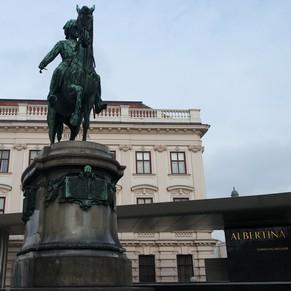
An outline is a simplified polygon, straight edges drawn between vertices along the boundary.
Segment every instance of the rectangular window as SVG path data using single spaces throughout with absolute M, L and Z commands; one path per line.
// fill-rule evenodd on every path
M 0 197 L 0 214 L 4 214 L 5 206 L 5 197 Z
M 9 165 L 9 161 L 10 151 L 8 150 L 0 150 L 0 172 L 3 173 L 8 173 Z
M 153 255 L 139 255 L 139 281 L 142 282 L 155 282 L 155 256 Z
M 153 203 L 153 198 L 137 198 L 137 204 L 148 204 Z
M 174 174 L 186 174 L 186 168 L 185 153 L 183 152 L 170 152 L 171 168 L 171 173 Z
M 111 154 L 113 159 L 116 160 L 116 151 L 110 151 Z
M 184 201 L 189 201 L 189 198 L 183 197 L 176 197 L 178 198 L 173 198 L 174 203 L 175 202 Z
M 177 255 L 177 262 L 178 280 L 180 282 L 189 282 L 190 280 L 192 276 L 193 278 L 193 262 L 192 255 Z
M 29 166 L 31 164 L 34 159 L 41 151 L 42 150 L 30 150 L 29 153 Z
M 136 173 L 139 174 L 151 174 L 151 153 L 149 152 L 136 152 Z

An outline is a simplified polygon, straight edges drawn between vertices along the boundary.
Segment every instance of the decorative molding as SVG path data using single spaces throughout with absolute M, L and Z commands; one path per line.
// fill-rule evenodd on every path
M 130 190 L 136 194 L 140 194 L 145 195 L 147 194 L 152 195 L 156 192 L 158 191 L 158 187 L 152 185 L 146 184 L 142 184 L 140 185 L 132 186 Z
M 171 186 L 167 187 L 167 191 L 174 195 L 188 195 L 193 192 L 194 192 L 194 188 L 189 186 L 183 185 L 173 185 L 175 186 Z
M 132 146 L 130 145 L 119 145 L 119 150 L 126 152 L 132 150 Z
M 0 184 L 0 192 L 4 194 L 5 194 L 12 190 L 12 187 L 9 185 L 4 184 Z
M 27 149 L 27 145 L 25 144 L 14 144 L 13 147 L 13 149 L 17 149 L 15 150 L 19 151 Z
M 187 125 L 187 127 L 178 123 L 174 124 L 163 124 L 157 123 L 155 127 L 149 127 L 149 124 L 134 123 L 134 126 L 128 127 L 113 126 L 111 127 L 104 126 L 99 123 L 94 123 L 94 120 L 90 126 L 90 133 L 94 134 L 107 133 L 117 133 L 121 134 L 125 133 L 140 134 L 185 134 L 193 135 L 193 133 L 201 137 L 207 132 L 208 126 L 203 124 Z M 37 125 L 32 126 L 19 124 L 18 125 L 12 124 L 5 124 L 0 128 L 0 132 L 22 132 L 28 133 L 32 132 L 47 133 L 48 128 L 45 124 L 45 120 L 39 120 Z M 123 124 L 126 125 L 126 122 Z
M 163 145 L 155 145 L 154 148 L 155 151 L 162 152 L 167 150 L 167 146 Z
M 212 240 L 200 242 L 192 238 L 187 238 L 187 240 L 177 240 L 177 239 L 170 241 L 171 240 L 166 241 L 158 239 L 151 240 L 145 240 L 143 241 L 141 240 L 137 242 L 131 239 L 130 240 L 124 239 L 120 239 L 120 241 L 123 247 L 136 247 L 138 248 L 151 246 L 150 247 L 168 246 L 177 248 L 176 247 L 180 248 L 182 246 L 194 247 L 195 249 L 200 246 L 208 246 L 212 247 L 216 245 L 216 242 Z M 177 250 L 176 249 L 171 252 L 177 252 Z
M 175 233 L 175 237 L 178 238 L 193 238 L 194 235 L 193 232 L 183 231 L 176 231 L 178 232 L 173 232 Z
M 122 189 L 122 186 L 118 184 L 116 184 L 116 191 L 117 195 Z
M 108 127 L 91 127 L 92 133 L 116 133 L 121 134 L 125 133 L 140 134 L 146 134 L 144 135 L 151 134 L 188 134 L 192 135 L 193 133 L 193 128 L 179 128 L 171 127 L 173 128 L 164 127 L 160 128 L 154 127 L 153 128 L 149 127 L 117 127 L 113 127 L 109 129 Z M 100 124 L 97 125 L 100 126 Z
M 203 147 L 200 145 L 188 145 L 189 152 L 190 151 L 196 153 L 200 151 L 204 152 L 204 147 Z
M 145 232 L 147 233 L 137 233 L 137 237 L 140 238 L 155 238 L 155 233 Z
M 200 136 L 198 137 L 202 137 L 203 136 L 205 132 L 204 132 L 200 129 L 196 129 L 198 128 L 194 129 L 193 130 L 194 134 Z
M 209 239 L 211 240 L 207 241 L 195 241 L 195 244 L 198 246 L 211 246 L 216 245 L 217 241 Z
M 186 246 L 197 247 L 195 240 L 194 241 L 192 237 L 191 239 L 183 241 L 181 240 L 166 241 L 162 241 L 158 239 L 151 240 L 147 240 L 141 241 L 143 240 L 138 241 L 138 242 L 130 240 L 124 240 L 122 239 L 120 240 L 123 247 L 136 247 L 138 248 L 151 246 L 149 247 L 156 247 L 163 246 L 176 247 L 180 248 L 182 246 Z M 173 250 L 173 252 L 177 252 L 177 250 Z M 213 244 L 209 244 L 207 245 L 211 245 Z
M 35 150 L 42 150 L 43 146 L 42 148 L 39 144 L 37 144 L 34 149 Z

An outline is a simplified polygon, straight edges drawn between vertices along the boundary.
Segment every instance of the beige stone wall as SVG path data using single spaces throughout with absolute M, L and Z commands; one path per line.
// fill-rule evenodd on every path
M 118 205 L 127 204 L 135 204 L 137 198 L 153 198 L 153 202 L 160 202 L 173 201 L 173 198 L 179 198 L 200 199 L 205 198 L 205 186 L 202 155 L 203 149 L 201 138 L 209 127 L 201 123 L 199 110 L 170 110 L 132 109 L 128 106 L 122 105 L 110 108 L 92 123 L 89 132 L 88 140 L 108 145 L 109 149 L 115 151 L 117 160 L 126 167 L 124 175 L 118 183 L 117 192 L 117 201 Z M 5 105 L 0 99 L 0 149 L 10 149 L 10 160 L 8 173 L 0 173 L 0 197 L 6 197 L 5 213 L 21 212 L 22 208 L 22 193 L 20 184 L 21 174 L 28 165 L 29 157 L 29 150 L 38 150 L 49 144 L 45 119 L 46 105 L 33 105 L 15 101 L 14 105 Z M 213 257 L 216 241 L 212 239 L 209 232 L 177 232 L 175 233 L 145 233 L 121 233 L 120 237 L 130 259 L 132 259 L 134 281 L 138 281 L 138 254 L 155 254 L 156 278 L 157 282 L 168 281 L 177 281 L 176 254 L 193 254 L 194 277 L 198 281 L 205 280 L 204 258 Z M 136 174 L 135 151 L 147 151 L 151 152 L 152 174 Z M 185 152 L 187 173 L 180 175 L 171 174 L 170 151 L 180 151 Z M 68 139 L 69 132 L 65 129 L 64 140 Z
M 120 237 L 122 244 L 126 249 L 127 255 L 131 259 L 133 268 L 133 278 L 134 282 L 139 282 L 138 259 L 139 255 L 155 255 L 155 264 L 156 282 L 177 282 L 178 278 L 177 269 L 177 263 L 176 256 L 181 254 L 186 255 L 192 255 L 193 259 L 193 267 L 194 279 L 197 281 L 206 281 L 205 266 L 205 258 L 211 258 L 215 256 L 213 252 L 216 242 L 216 241 L 212 239 L 209 232 L 199 232 L 183 231 L 185 232 L 163 233 L 124 233 L 120 234 Z

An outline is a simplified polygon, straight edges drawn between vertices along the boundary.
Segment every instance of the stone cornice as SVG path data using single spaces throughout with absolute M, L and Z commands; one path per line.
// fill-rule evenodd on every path
M 108 133 L 117 133 L 150 134 L 194 134 L 201 137 L 208 131 L 209 126 L 205 124 L 175 123 L 158 124 L 138 123 L 111 123 L 113 124 L 105 123 L 92 123 L 89 129 L 89 133 L 93 134 Z M 48 127 L 45 122 L 31 121 L 14 121 L 0 120 L 0 132 L 32 132 L 45 133 L 48 131 Z M 157 148 L 158 151 L 163 149 Z

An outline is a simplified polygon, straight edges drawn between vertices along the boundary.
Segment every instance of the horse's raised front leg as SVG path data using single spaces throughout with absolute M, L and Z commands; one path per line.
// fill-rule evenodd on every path
M 47 121 L 48 125 L 49 135 L 50 143 L 51 145 L 54 144 L 56 132 L 56 113 L 55 109 L 53 109 L 49 104 L 48 106 Z
M 75 93 L 76 97 L 76 102 L 74 111 L 71 116 L 70 119 L 70 121 L 71 125 L 77 127 L 81 122 L 81 111 L 82 101 L 83 89 L 81 86 L 72 84 L 71 87 Z
M 87 134 L 89 127 L 90 120 L 90 116 L 91 108 L 87 108 L 89 107 L 87 105 L 84 109 L 83 118 L 83 135 L 82 140 L 85 141 L 87 140 Z

